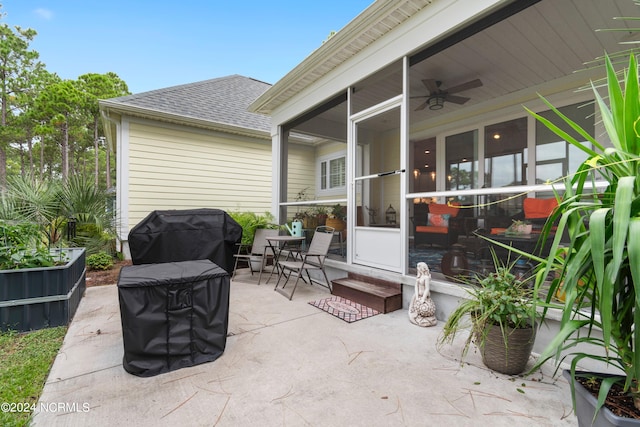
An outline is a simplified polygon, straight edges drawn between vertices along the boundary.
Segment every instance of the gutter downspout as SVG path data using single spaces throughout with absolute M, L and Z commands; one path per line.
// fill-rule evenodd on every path
M 131 258 L 124 252 L 128 252 L 128 247 L 125 243 L 127 240 L 126 230 L 128 229 L 128 217 L 123 217 L 123 206 L 127 205 L 124 195 L 123 189 L 123 185 L 126 185 L 123 176 L 123 167 L 127 162 L 121 158 L 125 151 L 122 146 L 118 147 L 118 143 L 122 139 L 117 137 L 122 134 L 122 125 L 120 121 L 110 117 L 108 110 L 100 109 L 102 119 L 109 124 L 105 127 L 105 135 L 107 139 L 108 149 L 112 150 L 116 157 L 116 182 L 115 186 L 116 190 L 116 231 L 119 247 L 119 251 L 125 255 L 125 259 Z M 112 125 L 115 126 L 115 136 L 112 130 Z

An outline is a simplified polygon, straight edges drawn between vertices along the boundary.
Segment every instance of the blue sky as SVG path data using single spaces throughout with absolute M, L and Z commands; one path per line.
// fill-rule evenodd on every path
M 197 0 L 170 1 L 156 0 L 112 0 L 108 1 L 68 0 L 6 0 L 2 2 L 5 23 L 35 29 L 38 33 L 30 48 L 38 52 L 47 69 L 65 79 L 75 79 L 81 74 L 115 72 L 127 83 L 131 92 L 136 93 L 233 74 L 240 74 L 270 83 L 276 82 L 322 44 L 331 31 L 338 31 L 370 5 L 374 0 L 329 0 L 319 1 L 297 0 L 253 0 L 243 1 Z

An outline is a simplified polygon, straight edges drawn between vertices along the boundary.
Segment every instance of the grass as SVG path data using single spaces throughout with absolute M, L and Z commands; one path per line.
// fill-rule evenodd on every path
M 24 333 L 10 332 L 0 333 L 0 396 L 0 404 L 4 403 L 15 404 L 13 410 L 20 409 L 24 405 L 36 405 L 49 371 L 63 341 L 67 328 L 63 326 Z M 4 406 L 0 412 L 0 426 L 22 426 L 27 425 L 32 411 L 8 412 Z

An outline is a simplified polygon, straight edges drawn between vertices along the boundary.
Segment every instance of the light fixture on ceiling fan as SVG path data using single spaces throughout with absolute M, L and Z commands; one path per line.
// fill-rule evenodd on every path
M 454 95 L 452 94 L 480 87 L 483 85 L 480 79 L 476 79 L 447 89 L 441 89 L 442 82 L 434 79 L 426 79 L 421 80 L 429 92 L 428 95 L 417 96 L 411 98 L 427 98 L 425 102 L 420 105 L 415 111 L 424 110 L 427 106 L 431 110 L 438 110 L 443 108 L 445 101 L 461 105 L 470 100 L 470 98 Z
M 428 106 L 430 110 L 438 110 L 443 108 L 444 106 L 445 97 L 441 95 L 436 95 L 427 99 L 426 103 Z

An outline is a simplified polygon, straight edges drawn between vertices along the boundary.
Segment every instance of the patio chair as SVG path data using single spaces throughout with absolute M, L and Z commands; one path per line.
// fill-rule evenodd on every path
M 301 278 L 305 280 L 302 275 L 305 271 L 310 284 L 314 283 L 308 270 L 318 270 L 322 273 L 327 288 L 331 289 L 331 284 L 326 274 L 324 264 L 326 258 L 333 238 L 335 229 L 331 227 L 322 226 L 316 228 L 311 242 L 307 251 L 300 252 L 298 257 L 293 260 L 278 261 L 279 274 L 278 279 L 274 289 L 291 300 L 296 289 L 298 282 Z M 284 289 L 292 274 L 296 274 L 296 280 L 290 294 L 287 294 Z M 286 276 L 284 283 L 279 287 L 282 276 Z
M 414 226 L 414 242 L 415 246 L 426 245 L 436 245 L 448 248 L 457 242 L 458 236 L 462 227 L 459 221 L 464 216 L 458 204 L 455 202 L 450 205 L 434 203 L 430 204 L 414 204 L 414 217 L 411 218 Z
M 275 229 L 256 229 L 253 243 L 250 247 L 240 244 L 238 249 L 238 253 L 234 255 L 235 259 L 234 269 L 232 279 L 234 278 L 240 261 L 245 261 L 249 266 L 252 276 L 254 272 L 259 272 L 258 286 L 260 283 L 262 273 L 267 260 L 274 255 L 269 252 L 269 248 L 267 240 L 268 237 L 278 235 L 279 230 Z

